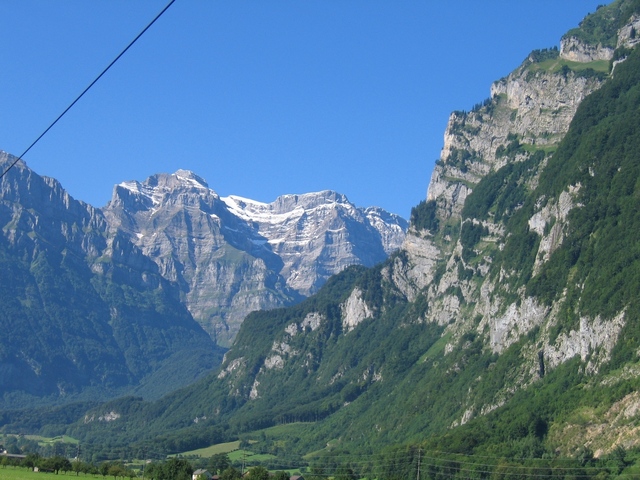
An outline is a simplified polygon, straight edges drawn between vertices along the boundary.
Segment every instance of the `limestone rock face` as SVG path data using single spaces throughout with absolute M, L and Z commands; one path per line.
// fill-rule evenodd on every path
M 251 224 L 266 243 L 267 248 L 278 256 L 283 263 L 280 273 L 286 280 L 288 286 L 305 296 L 315 293 L 328 277 L 350 265 L 359 264 L 370 266 L 380 262 L 401 246 L 407 226 L 404 220 L 377 207 L 357 208 L 343 195 L 330 190 L 300 195 L 283 195 L 270 204 L 259 203 L 232 195 L 223 199 L 231 213 Z
M 599 87 L 603 80 L 597 76 L 587 77 L 571 72 L 557 72 L 540 70 L 528 59 L 523 65 L 506 77 L 491 85 L 491 96 L 484 107 L 468 112 L 455 112 L 451 114 L 444 136 L 444 144 L 440 158 L 433 172 L 428 189 L 427 200 L 437 200 L 440 214 L 447 218 L 460 213 L 462 207 L 474 184 L 490 172 L 498 169 L 514 159 L 506 155 L 500 155 L 500 148 L 506 148 L 516 137 L 521 144 L 529 145 L 533 148 L 543 148 L 553 146 L 561 140 L 566 132 L 578 106 L 585 97 Z
M 640 16 L 634 14 L 629 20 L 629 22 L 620 29 L 618 35 L 617 44 L 617 48 L 621 47 L 632 48 L 636 46 L 640 41 L 640 35 L 637 34 L 640 28 Z
M 487 245 L 503 246 L 505 241 L 504 225 L 492 219 L 463 218 L 462 210 L 474 187 L 485 177 L 508 165 L 526 161 L 534 150 L 548 151 L 553 149 L 565 135 L 578 107 L 584 98 L 603 84 L 604 76 L 584 76 L 576 72 L 541 68 L 531 56 L 516 70 L 491 86 L 491 98 L 470 112 L 454 112 L 451 116 L 445 133 L 443 150 L 432 175 L 426 200 L 436 203 L 439 220 L 452 225 L 475 224 L 489 232 L 482 240 Z M 497 277 L 497 285 L 491 281 L 473 282 L 461 277 L 460 272 L 473 272 L 481 277 L 491 270 L 492 256 L 480 257 L 472 266 L 465 263 L 461 241 L 443 234 L 437 239 L 429 232 L 421 232 L 411 228 L 403 247 L 411 261 L 404 267 L 409 272 L 419 272 L 430 298 L 430 320 L 442 324 L 451 323 L 450 329 L 466 329 L 454 320 L 460 317 L 463 304 L 473 305 L 473 316 L 483 319 L 477 329 L 487 328 L 490 333 L 489 345 L 494 352 L 502 352 L 522 334 L 543 323 L 550 312 L 529 298 L 521 297 L 514 303 L 505 303 L 501 295 L 496 295 L 501 279 L 513 273 L 504 272 Z M 547 260 L 563 239 L 563 230 L 569 211 L 576 206 L 572 201 L 571 191 L 563 194 L 556 203 L 546 204 L 530 221 L 530 228 L 542 237 L 536 269 Z M 436 282 L 432 282 L 438 261 L 447 265 Z M 539 175 L 532 174 L 527 188 L 534 189 Z M 594 56 L 576 56 L 574 61 L 594 61 Z
M 489 98 L 469 112 L 455 112 L 451 114 L 444 136 L 444 146 L 430 180 L 426 200 L 434 204 L 439 226 L 432 231 L 410 227 L 399 257 L 384 267 L 385 279 L 411 302 L 419 295 L 424 295 L 430 308 L 421 320 L 447 326 L 445 333 L 453 335 L 444 352 L 453 350 L 465 331 L 487 336 L 485 345 L 497 354 L 503 352 L 522 335 L 540 328 L 545 339 L 538 350 L 529 352 L 531 369 L 526 375 L 535 377 L 544 358 L 550 369 L 576 355 L 586 358 L 591 354 L 595 356 L 589 367 L 594 373 L 607 357 L 624 323 L 624 311 L 614 318 L 581 318 L 579 328 L 555 338 L 551 332 L 559 308 L 557 304 L 549 306 L 525 294 L 525 290 L 509 291 L 504 286 L 517 272 L 493 268 L 496 253 L 504 248 L 509 234 L 504 223 L 491 211 L 480 219 L 463 213 L 464 205 L 482 180 L 506 167 L 529 162 L 530 173 L 520 178 L 529 193 L 535 190 L 548 156 L 564 137 L 581 102 L 605 82 L 609 74 L 603 71 L 601 61 L 613 59 L 613 48 L 587 44 L 572 35 L 563 38 L 560 53 L 547 52 L 549 61 L 542 61 L 533 54 L 510 74 L 492 84 Z M 582 187 L 578 184 L 569 186 L 555 198 L 539 198 L 528 222 L 528 229 L 539 238 L 532 274 L 536 277 L 554 252 L 564 242 L 571 211 L 582 206 L 576 199 Z M 640 19 L 634 15 L 618 30 L 617 47 L 633 48 L 638 41 L 636 31 L 640 26 Z M 460 231 L 472 225 L 483 232 L 470 252 Z M 580 67 L 566 67 L 566 60 L 587 64 Z M 539 153 L 539 163 L 531 163 L 533 152 Z M 599 73 L 588 68 L 601 69 Z
M 600 44 L 596 45 L 590 45 L 583 42 L 578 38 L 571 36 L 571 37 L 562 38 L 560 56 L 567 60 L 584 63 L 600 60 L 610 60 L 613 56 L 613 48 L 604 46 Z
M 236 196 L 222 198 L 201 178 L 189 171 L 180 170 L 172 174 L 157 174 L 142 182 L 124 182 L 114 188 L 113 198 L 103 210 L 113 230 L 124 232 L 144 253 L 156 262 L 163 276 L 179 284 L 186 304 L 193 315 L 220 345 L 228 345 L 234 338 L 245 316 L 252 311 L 289 305 L 317 291 L 329 277 L 350 265 L 359 264 L 370 266 L 382 261 L 402 244 L 408 223 L 400 217 L 375 207 L 363 209 L 355 206 L 344 196 L 331 190 L 300 195 L 285 195 L 268 204 Z
M 373 312 L 369 308 L 365 301 L 362 298 L 362 292 L 356 288 L 347 300 L 342 306 L 341 311 L 342 309 L 343 330 L 346 332 L 353 330 L 357 325 L 366 319 L 371 317 Z
M 452 112 L 444 136 L 444 145 L 431 177 L 426 200 L 435 203 L 439 222 L 448 224 L 452 234 L 422 231 L 411 226 L 401 250 L 406 254 L 407 262 L 395 262 L 389 269 L 388 276 L 394 284 L 410 301 L 420 292 L 427 292 L 430 308 L 427 320 L 456 329 L 460 324 L 456 321 L 462 314 L 463 304 L 473 304 L 474 316 L 483 318 L 481 326 L 491 332 L 490 347 L 497 352 L 502 351 L 523 333 L 542 323 L 549 311 L 528 298 L 521 299 L 515 304 L 505 304 L 501 296 L 495 294 L 498 286 L 488 281 L 480 283 L 461 278 L 460 272 L 472 272 L 483 277 L 491 270 L 492 256 L 479 257 L 473 267 L 464 262 L 463 247 L 454 230 L 467 222 L 486 229 L 488 235 L 483 237 L 484 243 L 501 247 L 506 239 L 504 225 L 491 219 L 464 219 L 461 211 L 479 181 L 509 164 L 524 162 L 534 150 L 552 150 L 564 136 L 581 101 L 604 82 L 603 75 L 583 76 L 576 72 L 541 68 L 532 55 L 508 76 L 493 83 L 490 98 L 469 112 Z M 542 237 L 536 271 L 562 241 L 565 222 L 569 212 L 575 205 L 571 200 L 571 192 L 567 192 L 555 203 L 546 205 L 531 219 L 530 227 Z M 528 188 L 534 188 L 538 178 L 536 173 L 529 181 Z
M 52 178 L 39 176 L 20 160 L 13 169 L 5 176 L 0 184 L 0 192 L 2 200 L 2 217 L 5 222 L 3 232 L 6 239 L 12 245 L 33 248 L 37 238 L 47 238 L 53 247 L 60 249 L 68 249 L 81 256 L 98 257 L 106 247 L 107 241 L 103 235 L 107 224 L 101 213 L 89 205 L 75 200 L 64 190 L 58 181 Z M 15 158 L 5 152 L 0 151 L 0 164 L 7 166 Z

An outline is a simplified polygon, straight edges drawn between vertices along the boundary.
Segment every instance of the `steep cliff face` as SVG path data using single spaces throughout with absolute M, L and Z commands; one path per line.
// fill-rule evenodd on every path
M 610 61 L 614 56 L 614 51 L 621 47 L 632 48 L 638 41 L 636 34 L 638 23 L 637 5 L 631 0 L 614 1 L 605 7 L 601 6 L 592 14 L 584 18 L 578 27 L 571 30 L 562 37 L 560 57 L 566 60 L 583 63 L 598 61 Z
M 420 208 L 434 210 L 437 221 L 423 229 L 414 223 L 402 247 L 409 261 L 391 266 L 395 285 L 409 298 L 422 291 L 430 308 L 425 320 L 446 326 L 443 335 L 449 340 L 444 352 L 453 352 L 470 331 L 496 354 L 503 354 L 526 334 L 534 335 L 538 342 L 522 352 L 522 364 L 503 394 L 506 399 L 517 389 L 541 378 L 542 365 L 551 370 L 577 356 L 586 363 L 584 370 L 594 374 L 611 358 L 612 352 L 627 321 L 624 310 L 611 312 L 607 317 L 587 313 L 579 307 L 580 288 L 570 287 L 543 298 L 539 293 L 554 269 L 558 269 L 557 259 L 575 239 L 572 234 L 588 209 L 584 202 L 594 194 L 585 192 L 586 180 L 547 188 L 558 181 L 550 171 L 559 171 L 560 159 L 545 171 L 554 153 L 557 160 L 579 136 L 562 144 L 583 100 L 610 80 L 610 63 L 615 57 L 624 60 L 636 43 L 635 32 L 638 21 L 636 13 L 622 21 L 616 17 L 618 25 L 612 47 L 601 42 L 590 44 L 579 34 L 571 34 L 563 38 L 560 52 L 549 50 L 533 52 L 518 69 L 492 85 L 490 98 L 469 112 L 453 112 L 445 133 L 444 146 L 429 185 L 427 200 Z M 478 414 L 492 411 L 497 405 L 477 405 L 469 401 L 458 423 L 464 423 Z M 617 2 L 597 13 L 602 17 L 625 2 Z M 587 169 L 590 178 L 595 178 L 599 167 L 597 161 Z M 573 327 L 561 326 L 568 316 L 572 318 Z
M 398 287 L 411 300 L 418 292 L 426 288 L 431 309 L 429 318 L 442 326 L 463 318 L 482 316 L 485 320 L 479 329 L 491 324 L 491 343 L 498 352 L 510 345 L 508 338 L 517 339 L 519 334 L 513 323 L 521 323 L 530 327 L 540 322 L 545 309 L 528 300 L 529 310 L 511 311 L 495 293 L 501 279 L 484 282 L 481 278 L 485 277 L 492 268 L 495 252 L 503 248 L 506 235 L 505 219 L 524 202 L 525 190 L 533 190 L 537 184 L 540 170 L 566 133 L 578 107 L 585 97 L 600 87 L 607 77 L 606 72 L 593 70 L 603 66 L 591 63 L 574 70 L 568 69 L 554 50 L 533 52 L 513 73 L 491 85 L 491 97 L 468 112 L 452 112 L 445 133 L 441 156 L 434 169 L 428 189 L 426 203 L 416 208 L 431 208 L 438 221 L 427 228 L 414 224 L 410 230 L 403 246 L 409 261 L 395 266 L 392 274 Z M 478 194 L 488 206 L 506 189 L 521 188 L 516 199 L 506 197 L 499 209 L 478 216 L 476 211 L 463 212 L 467 200 L 482 179 L 499 177 L 501 181 L 482 188 Z M 572 206 L 570 195 L 566 194 L 554 206 L 550 205 L 535 218 L 564 219 Z M 561 240 L 562 223 L 558 221 L 546 235 L 541 252 L 549 255 Z M 508 174 L 496 173 L 512 169 L 514 164 L 528 172 L 520 178 L 510 180 Z M 473 245 L 465 245 L 469 232 L 482 232 Z M 475 245 L 481 238 L 482 252 Z M 473 247 L 478 251 L 471 255 Z
M 110 235 L 107 222 L 100 211 L 69 196 L 56 180 L 38 176 L 20 161 L 0 182 L 0 255 L 3 310 L 0 319 L 3 334 L 0 340 L 0 361 L 3 367 L 0 377 L 0 403 L 7 407 L 42 401 L 60 402 L 83 394 L 87 398 L 104 398 L 136 389 L 148 396 L 157 396 L 196 378 L 219 362 L 222 354 L 179 302 L 178 291 L 160 275 L 157 266 L 121 234 Z M 14 159 L 3 152 L 0 156 L 0 163 L 7 164 Z M 161 371 L 165 382 L 159 385 L 152 380 Z
M 383 260 L 403 242 L 407 224 L 403 219 L 377 208 L 358 209 L 343 195 L 329 191 L 299 195 L 285 195 L 268 204 L 234 196 L 220 198 L 204 180 L 191 172 L 181 170 L 173 174 L 154 175 L 144 182 L 125 182 L 115 187 L 112 201 L 103 210 L 114 231 L 122 231 L 151 258 L 156 261 L 164 277 L 177 282 L 181 287 L 186 305 L 194 316 L 219 344 L 226 345 L 232 341 L 246 315 L 253 311 L 289 305 L 317 291 L 328 277 L 353 264 L 373 265 Z
M 598 88 L 606 77 L 605 73 L 592 70 L 569 70 L 560 68 L 562 63 L 557 57 L 540 62 L 533 53 L 521 66 L 505 78 L 494 83 L 491 87 L 491 97 L 470 112 L 454 112 L 450 117 L 444 137 L 444 147 L 429 184 L 427 200 L 436 201 L 443 219 L 448 220 L 454 215 L 460 215 L 462 207 L 473 186 L 482 178 L 511 162 L 522 161 L 534 150 L 552 151 L 565 134 L 578 106 L 587 95 Z

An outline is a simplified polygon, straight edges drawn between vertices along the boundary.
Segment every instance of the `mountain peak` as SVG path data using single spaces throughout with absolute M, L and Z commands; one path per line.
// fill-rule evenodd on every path
M 299 206 L 305 208 L 314 208 L 320 205 L 327 204 L 344 204 L 353 206 L 345 195 L 339 193 L 331 190 L 324 190 L 316 192 L 312 192 L 304 194 L 288 194 L 280 196 L 270 205 L 279 213 L 281 213 L 292 210 Z
M 133 210 L 154 210 L 171 198 L 177 195 L 186 193 L 189 198 L 200 197 L 210 197 L 219 198 L 215 191 L 210 189 L 207 183 L 203 178 L 188 170 L 179 169 L 174 174 L 161 173 L 153 175 L 141 182 L 135 180 L 122 182 L 114 187 L 112 198 L 108 206 L 126 205 Z
M 202 186 L 202 187 L 209 188 L 208 184 L 204 179 L 193 172 L 189 170 L 179 169 L 172 176 L 176 177 L 179 180 L 187 184 Z
M 201 177 L 189 170 L 180 169 L 172 174 L 161 173 L 150 176 L 143 183 L 147 186 L 159 190 L 167 191 L 168 190 L 173 191 L 179 189 L 190 188 L 194 188 L 198 190 L 210 190 L 207 182 Z
M 272 203 L 265 203 L 239 196 L 231 195 L 222 199 L 230 209 L 244 217 L 256 214 L 261 215 L 285 215 L 298 210 L 306 210 L 315 208 L 322 205 L 343 204 L 355 210 L 355 206 L 351 204 L 346 196 L 337 192 L 330 190 L 317 191 L 303 194 L 287 194 L 279 196 Z

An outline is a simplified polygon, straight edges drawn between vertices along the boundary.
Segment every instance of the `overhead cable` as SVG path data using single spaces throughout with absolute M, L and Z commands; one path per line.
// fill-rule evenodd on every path
M 46 135 L 53 126 L 79 101 L 100 79 L 136 42 L 166 11 L 176 0 L 170 0 L 169 2 L 155 17 L 111 62 L 69 105 L 28 147 L 25 151 L 14 160 L 0 175 L 0 179 L 24 157 L 39 140 Z

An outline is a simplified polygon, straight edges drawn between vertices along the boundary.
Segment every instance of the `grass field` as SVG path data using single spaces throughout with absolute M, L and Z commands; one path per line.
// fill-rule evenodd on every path
M 50 445 L 56 443 L 78 444 L 80 441 L 72 437 L 66 435 L 53 437 L 45 437 L 37 435 L 25 435 L 24 437 L 27 439 L 36 441 L 42 446 L 46 445 Z M 19 435 L 13 434 L 5 434 L 7 436 L 11 436 L 16 437 Z
M 587 63 L 575 62 L 562 59 L 558 57 L 558 58 L 546 60 L 532 65 L 529 68 L 533 71 L 539 70 L 552 72 L 552 73 L 560 71 L 560 70 L 564 64 L 574 71 L 584 70 L 590 68 L 596 71 L 608 73 L 609 69 L 609 61 L 605 60 L 599 60 Z
M 51 480 L 69 478 L 83 479 L 98 478 L 103 478 L 99 475 L 84 474 L 80 473 L 77 477 L 74 472 L 67 472 L 65 475 L 62 471 L 57 475 L 50 473 L 34 472 L 29 469 L 8 466 L 5 468 L 0 466 L 0 479 L 5 480 Z
M 191 456 L 193 455 L 205 458 L 210 457 L 216 454 L 224 453 L 228 453 L 239 449 L 240 441 L 231 442 L 218 444 L 214 445 L 204 448 L 181 453 L 181 455 L 186 456 Z
M 240 461 L 244 458 L 245 461 L 250 462 L 263 462 L 270 459 L 277 458 L 273 455 L 267 454 L 256 454 L 250 451 L 246 450 L 236 450 L 229 454 L 229 458 L 232 462 L 236 461 Z

